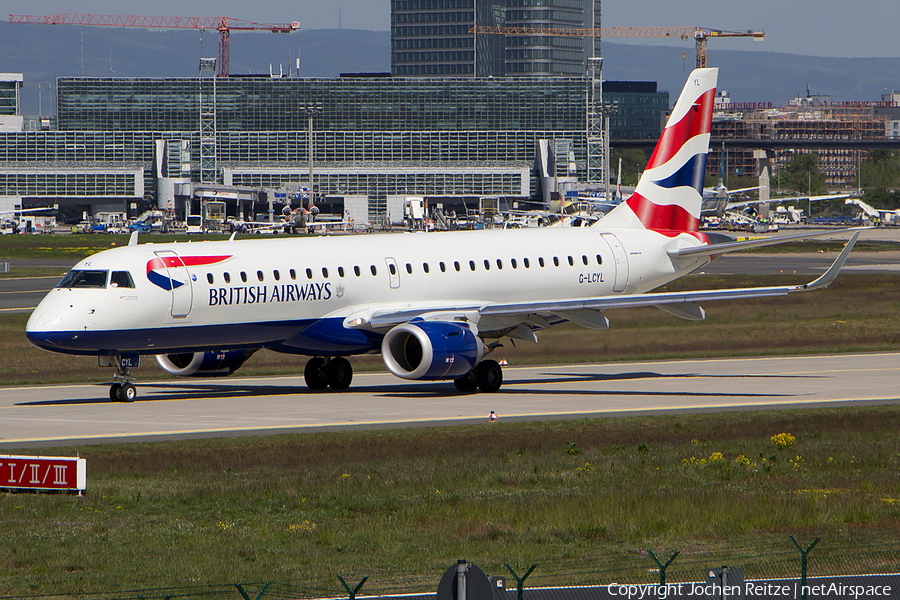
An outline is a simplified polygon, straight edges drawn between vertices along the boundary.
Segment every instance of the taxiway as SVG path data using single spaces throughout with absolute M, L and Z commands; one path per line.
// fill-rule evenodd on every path
M 490 411 L 495 411 L 501 421 L 555 419 L 700 411 L 745 410 L 900 402 L 900 353 L 866 354 L 566 365 L 504 368 L 505 384 L 496 394 L 458 394 L 451 383 L 404 382 L 386 373 L 357 373 L 351 388 L 342 394 L 307 391 L 301 377 L 257 378 L 139 382 L 139 397 L 135 403 L 110 403 L 107 384 L 0 388 L 0 447 L 11 448 L 296 432 L 301 431 L 487 423 Z

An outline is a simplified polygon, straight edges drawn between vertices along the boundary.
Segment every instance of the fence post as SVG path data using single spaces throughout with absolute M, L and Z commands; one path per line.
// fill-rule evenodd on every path
M 251 600 L 249 596 L 243 588 L 241 584 L 234 584 L 244 600 Z M 269 586 L 272 585 L 272 582 L 267 582 L 263 588 L 257 596 L 255 600 L 260 600 L 266 592 Z
M 358 592 L 368 579 L 368 576 L 363 577 L 363 579 L 357 584 L 355 588 L 351 590 L 349 586 L 343 578 L 342 576 L 338 575 L 338 578 L 342 584 L 349 596 L 349 600 L 355 600 L 356 593 Z
M 533 564 L 524 575 L 520 578 L 515 572 L 509 565 L 507 562 L 505 565 L 508 570 L 516 580 L 517 584 L 517 596 L 518 600 L 523 600 L 524 584 L 525 579 L 530 575 L 537 566 L 537 564 Z
M 659 567 L 660 571 L 660 587 L 665 589 L 666 581 L 666 571 L 667 567 L 671 564 L 680 553 L 680 551 L 676 551 L 669 559 L 664 565 L 662 564 L 652 551 L 648 549 L 647 551 Z
M 802 600 L 807 600 L 807 554 L 814 548 L 821 538 L 816 538 L 814 542 L 809 547 L 804 550 L 795 539 L 793 535 L 790 535 L 789 537 L 801 554 L 801 596 Z

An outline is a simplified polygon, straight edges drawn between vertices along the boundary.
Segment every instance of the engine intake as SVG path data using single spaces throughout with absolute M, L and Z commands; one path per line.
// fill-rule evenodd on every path
M 164 371 L 177 376 L 186 377 L 220 377 L 229 375 L 236 371 L 256 350 L 246 350 L 210 351 L 201 352 L 160 355 L 155 356 L 159 365 Z
M 485 353 L 485 345 L 468 327 L 452 323 L 440 322 L 414 321 L 393 328 L 386 334 L 382 343 L 382 351 L 383 361 L 391 373 L 401 378 L 415 380 L 428 380 L 457 379 L 472 370 L 482 359 Z

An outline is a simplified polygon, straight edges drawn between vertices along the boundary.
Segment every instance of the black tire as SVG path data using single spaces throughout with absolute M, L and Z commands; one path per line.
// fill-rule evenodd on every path
M 118 394 L 121 387 L 121 383 L 113 383 L 110 388 L 109 393 L 110 401 L 117 402 L 121 401 Z
M 122 384 L 118 391 L 118 396 L 122 402 L 132 402 L 136 399 L 137 395 L 137 391 L 134 385 L 126 383 Z
M 499 364 L 493 360 L 483 360 L 476 368 L 476 380 L 479 388 L 482 392 L 491 393 L 498 391 L 502 384 L 503 379 L 502 374 L 502 370 Z
M 458 379 L 454 380 L 454 383 L 458 391 L 464 393 L 471 393 L 477 391 L 478 387 L 478 383 L 475 378 L 473 372 L 470 372 Z
M 332 390 L 339 391 L 347 389 L 351 385 L 353 374 L 352 367 L 347 359 L 339 357 L 332 360 L 326 365 L 326 372 L 328 384 Z
M 316 357 L 309 360 L 306 365 L 304 373 L 305 382 L 310 390 L 320 390 L 325 389 L 328 385 L 328 381 L 325 374 L 324 369 L 325 362 L 323 358 Z

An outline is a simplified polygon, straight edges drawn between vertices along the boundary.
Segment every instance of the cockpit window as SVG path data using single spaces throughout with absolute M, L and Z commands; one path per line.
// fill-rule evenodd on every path
M 126 271 L 112 271 L 110 279 L 110 287 L 129 288 L 134 288 L 135 286 L 130 273 Z
M 106 287 L 108 272 L 107 270 L 72 270 L 64 276 L 57 286 L 60 288 L 97 288 L 101 289 Z

